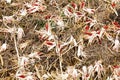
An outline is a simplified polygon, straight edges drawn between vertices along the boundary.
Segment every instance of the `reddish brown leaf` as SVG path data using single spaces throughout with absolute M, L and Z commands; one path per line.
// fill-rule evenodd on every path
M 87 31 L 91 28 L 87 25 L 85 27 L 86 32 Z
M 71 5 L 74 9 L 78 6 L 76 4 L 72 2 Z
M 97 30 L 97 34 L 100 34 L 100 32 L 101 31 Z
M 46 31 L 48 31 L 49 26 L 47 22 L 45 25 Z
M 89 19 L 86 19 L 86 22 L 93 22 Z
M 83 15 L 81 14 L 83 13 L 78 12 L 74 12 L 79 16 Z
M 43 53 L 41 52 L 36 53 L 39 55 L 40 55 Z
M 90 11 L 94 13 L 95 11 L 96 10 L 92 10 Z
M 39 6 L 39 4 L 33 3 L 35 4 L 31 4 L 34 6 Z
M 118 22 L 113 22 L 114 25 L 118 28 L 120 28 L 120 26 Z
M 84 8 L 85 4 L 84 0 L 83 3 L 82 1 L 80 7 L 83 8 Z
M 102 27 L 105 29 L 108 29 L 108 26 L 106 25 Z
M 73 12 L 72 8 L 69 7 L 67 8 L 69 12 L 73 13 Z
M 111 5 L 113 8 L 117 5 L 115 3 L 114 1 Z
M 35 9 L 37 8 L 30 8 L 32 9 L 28 9 L 28 13 L 30 13 Z
M 47 15 L 43 18 L 47 19 L 50 19 L 51 15 L 49 15 L 51 14 Z
M 86 32 L 84 33 L 90 36 L 93 34 L 89 32 Z
M 86 77 L 89 77 L 89 74 L 86 74 Z
M 17 77 L 23 78 L 27 77 L 25 75 L 21 75 Z
M 115 66 L 114 64 L 113 69 L 120 68 L 120 66 L 116 65 Z
M 99 44 L 103 43 L 102 42 L 102 40 L 97 36 Z
M 118 22 L 113 22 L 114 25 L 118 26 L 119 25 Z
M 46 41 L 46 44 L 48 45 L 52 45 L 54 44 L 50 41 Z

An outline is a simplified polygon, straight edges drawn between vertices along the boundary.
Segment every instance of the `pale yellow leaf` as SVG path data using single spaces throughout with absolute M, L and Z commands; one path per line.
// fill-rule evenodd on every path
M 39 79 L 42 80 L 44 79 L 42 78 L 36 65 L 35 64 L 36 73 Z
M 0 59 L 2 67 L 4 65 L 3 58 L 0 54 Z

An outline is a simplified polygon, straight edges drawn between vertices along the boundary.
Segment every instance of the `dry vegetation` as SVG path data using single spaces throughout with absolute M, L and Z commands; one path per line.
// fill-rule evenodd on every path
M 120 0 L 0 0 L 0 80 L 120 80 L 120 62 L 119 64 L 120 58 Z

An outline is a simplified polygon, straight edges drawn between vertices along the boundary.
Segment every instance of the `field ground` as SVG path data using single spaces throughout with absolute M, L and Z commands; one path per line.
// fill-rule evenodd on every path
M 120 42 L 119 44 L 120 38 L 120 0 L 11 0 L 0 0 L 0 58 L 0 80 L 120 80 Z

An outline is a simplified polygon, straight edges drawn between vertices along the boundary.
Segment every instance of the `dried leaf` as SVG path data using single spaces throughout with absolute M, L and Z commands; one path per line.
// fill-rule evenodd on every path
M 25 36 L 23 28 L 19 27 L 17 31 L 17 40 L 20 41 L 21 40 L 23 36 Z
M 113 47 L 113 51 L 114 49 L 117 53 L 118 52 L 120 45 L 120 43 L 118 39 L 115 39 L 115 43 Z
M 19 58 L 18 65 L 21 67 L 23 67 L 27 65 L 29 61 L 29 59 L 30 58 L 26 57 L 23 56 Z
M 42 78 L 36 65 L 35 66 L 37 77 L 41 80 L 43 80 L 43 78 Z
M 80 57 L 80 56 L 86 58 L 86 54 L 83 50 L 83 46 L 81 45 L 79 45 L 78 48 L 77 56 Z
M 27 10 L 26 9 L 22 9 L 22 11 L 21 9 L 19 15 L 24 16 L 28 15 L 27 14 Z
M 20 44 L 19 46 L 20 50 L 21 50 L 27 47 L 32 41 L 30 40 L 26 40 L 26 42 Z
M 0 48 L 0 52 L 5 51 L 7 48 L 7 43 L 6 43 L 2 44 L 2 46 Z
M 83 10 L 89 13 L 90 14 L 91 14 L 95 13 L 95 9 L 85 8 L 83 8 Z
M 15 21 L 14 16 L 14 15 L 10 16 L 3 16 L 3 22 L 4 24 L 11 23 Z
M 1 65 L 3 66 L 4 65 L 3 58 L 0 54 Z
M 11 3 L 12 0 L 5 0 L 7 3 Z

